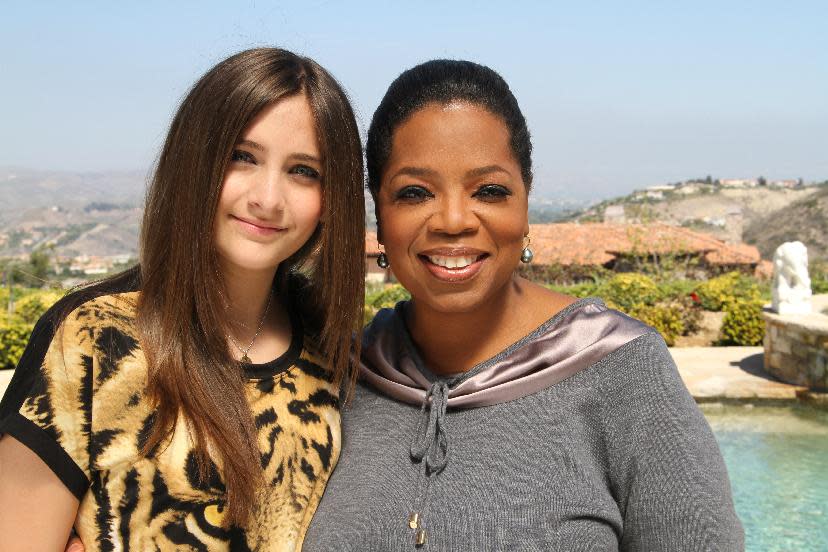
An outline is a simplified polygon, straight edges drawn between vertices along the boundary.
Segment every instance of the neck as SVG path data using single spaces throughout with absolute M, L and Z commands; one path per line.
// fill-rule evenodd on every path
M 228 311 L 228 318 L 230 329 L 237 338 L 245 338 L 254 334 L 260 325 L 269 301 L 276 270 L 251 271 L 222 266 L 224 285 L 227 293 Z
M 512 314 L 518 306 L 523 290 L 519 280 L 514 278 L 508 282 L 497 296 L 487 300 L 485 304 L 471 311 L 455 313 L 438 312 L 412 299 L 407 317 L 408 327 L 424 361 L 432 372 L 439 375 L 448 375 L 467 371 L 499 352 L 514 341 L 513 337 L 521 331 L 519 321 Z

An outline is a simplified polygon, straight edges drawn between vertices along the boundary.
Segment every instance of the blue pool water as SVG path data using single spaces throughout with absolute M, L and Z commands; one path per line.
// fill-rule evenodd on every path
M 828 412 L 804 407 L 766 407 L 703 405 L 702 409 L 715 433 L 728 468 L 737 512 L 745 526 L 747 552 L 790 552 L 809 551 L 828 552 Z

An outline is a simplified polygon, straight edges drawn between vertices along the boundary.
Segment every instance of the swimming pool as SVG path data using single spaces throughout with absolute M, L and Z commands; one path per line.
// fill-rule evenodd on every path
M 747 552 L 771 552 L 828 551 L 828 412 L 802 406 L 784 407 L 702 405 L 702 409 L 715 433 L 728 468 L 736 507 L 745 529 Z

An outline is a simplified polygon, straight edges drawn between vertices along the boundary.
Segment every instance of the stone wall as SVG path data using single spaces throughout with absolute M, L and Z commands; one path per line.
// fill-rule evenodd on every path
M 764 341 L 764 364 L 766 371 L 783 381 L 793 384 L 806 386 L 814 390 L 828 390 L 828 316 L 816 313 L 805 315 L 781 315 L 766 310 L 763 314 L 766 324 L 766 331 Z

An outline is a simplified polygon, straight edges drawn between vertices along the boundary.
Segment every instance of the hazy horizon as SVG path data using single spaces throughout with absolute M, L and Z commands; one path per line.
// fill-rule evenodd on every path
M 0 22 L 0 65 L 6 86 L 0 89 L 0 166 L 73 172 L 148 171 L 164 138 L 169 120 L 188 87 L 208 68 L 231 53 L 249 47 L 273 44 L 313 57 L 332 72 L 350 93 L 363 133 L 385 88 L 401 70 L 433 57 L 467 58 L 493 67 L 511 84 L 533 133 L 536 198 L 597 199 L 626 194 L 633 189 L 698 177 L 825 180 L 828 176 L 828 36 L 821 27 L 828 18 L 828 5 L 817 2 L 771 3 L 743 2 L 666 5 L 656 2 L 569 4 L 529 2 L 506 9 L 495 3 L 419 3 L 416 8 L 368 1 L 355 7 L 320 1 L 278 3 L 245 2 L 236 4 L 147 2 L 130 7 L 93 1 L 79 5 L 8 5 Z

